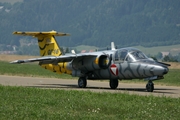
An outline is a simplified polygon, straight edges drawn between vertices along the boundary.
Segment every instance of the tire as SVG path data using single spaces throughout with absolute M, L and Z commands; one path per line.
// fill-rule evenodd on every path
M 111 89 L 116 89 L 118 87 L 118 83 L 119 83 L 118 79 L 110 79 L 109 84 Z
M 154 84 L 152 83 L 148 83 L 147 82 L 146 87 L 147 92 L 153 92 L 154 88 Z
M 85 77 L 80 77 L 78 80 L 78 87 L 81 88 L 85 88 L 87 84 L 87 81 Z

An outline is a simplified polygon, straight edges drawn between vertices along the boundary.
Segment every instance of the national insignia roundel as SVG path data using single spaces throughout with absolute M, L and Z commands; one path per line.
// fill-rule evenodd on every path
M 110 67 L 110 70 L 113 75 L 118 76 L 118 67 L 114 64 L 113 63 Z

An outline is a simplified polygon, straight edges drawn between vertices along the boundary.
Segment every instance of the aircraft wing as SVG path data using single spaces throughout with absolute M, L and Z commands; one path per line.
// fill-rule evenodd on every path
M 71 54 L 69 55 L 65 55 L 56 57 L 54 56 L 48 56 L 37 58 L 28 59 L 22 60 L 16 60 L 9 63 L 16 64 L 18 64 L 32 62 L 41 62 L 49 64 L 50 63 L 65 62 L 70 62 L 72 59 L 82 57 L 94 57 L 98 55 L 88 54 Z

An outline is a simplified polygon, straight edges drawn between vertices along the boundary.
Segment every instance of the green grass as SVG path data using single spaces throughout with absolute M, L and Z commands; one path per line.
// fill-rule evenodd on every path
M 180 73 L 179 75 L 180 71 L 179 69 L 170 69 L 168 73 L 169 74 L 164 75 L 164 79 L 159 80 L 155 81 L 152 81 L 156 84 L 163 85 L 165 85 L 180 86 Z M 120 82 L 129 83 L 144 83 L 147 81 L 136 79 L 132 79 L 134 80 L 124 80 Z
M 159 120 L 164 119 L 179 119 L 180 115 L 180 98 L 157 97 L 151 96 L 145 96 L 131 95 L 124 93 L 95 93 L 88 91 L 59 90 L 59 89 L 54 90 L 50 89 L 44 89 L 24 87 L 20 87 L 0 86 L 0 120 L 13 119 L 79 119 L 98 119 L 96 120 L 103 119 L 138 119 L 155 119 Z M 38 77 L 48 77 L 63 78 L 67 79 L 72 78 L 70 75 L 58 74 L 49 71 L 42 68 L 36 64 L 23 64 L 19 65 L 15 64 L 10 64 L 7 62 L 0 61 L 0 74 L 7 75 L 14 75 Z M 160 84 L 175 85 L 180 86 L 180 70 L 171 69 L 167 75 L 166 75 L 164 80 L 156 81 Z M 139 80 L 134 80 L 131 82 L 139 82 Z
M 7 62 L 3 61 L 0 61 L 0 74 L 3 75 L 13 75 L 24 76 L 39 77 L 59 78 L 69 79 L 73 79 L 72 78 L 70 75 L 62 74 L 58 74 L 51 71 L 45 69 L 41 67 L 37 64 L 11 64 Z
M 155 83 L 161 84 L 164 85 L 169 85 L 180 86 L 180 70 L 174 69 L 170 69 L 168 75 L 167 73 L 164 77 L 164 79 L 155 81 Z
M 163 97 L 145 96 L 131 95 L 124 93 L 96 93 L 88 91 L 57 90 L 32 88 L 0 86 L 0 120 L 13 119 L 69 119 L 67 120 L 74 119 L 79 119 L 77 120 L 86 119 L 93 119 L 100 120 L 109 119 L 113 120 L 120 119 L 138 119 L 136 120 L 145 119 L 154 119 L 159 120 L 180 119 L 180 98 L 171 98 Z

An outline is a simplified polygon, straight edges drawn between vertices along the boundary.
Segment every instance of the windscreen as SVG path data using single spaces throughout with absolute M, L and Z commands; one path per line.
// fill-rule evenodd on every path
M 129 54 L 131 54 L 131 58 L 132 56 L 135 60 L 146 59 L 148 58 L 145 54 L 140 51 L 134 51 Z

